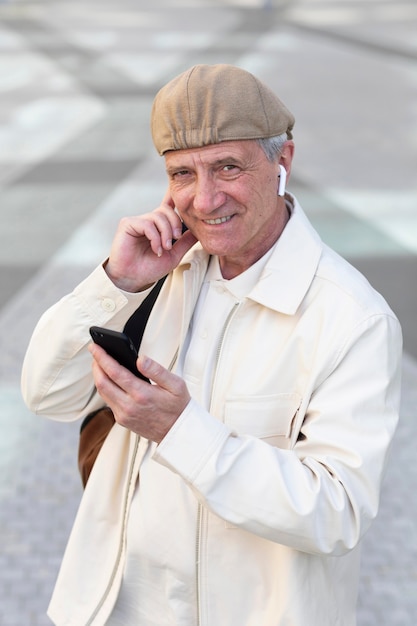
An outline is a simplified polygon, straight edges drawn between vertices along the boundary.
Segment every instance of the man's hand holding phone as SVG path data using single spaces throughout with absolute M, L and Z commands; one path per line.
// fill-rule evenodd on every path
M 89 348 L 93 358 L 93 374 L 95 385 L 99 394 L 112 410 L 116 420 L 120 425 L 148 439 L 158 443 L 163 439 L 190 401 L 190 395 L 184 380 L 148 357 L 142 356 L 136 360 L 137 370 L 136 375 L 110 355 L 99 345 L 93 342 Z M 110 340 L 118 345 L 118 350 L 130 349 L 126 344 L 126 340 L 123 336 L 116 339 L 113 335 Z M 94 332 L 103 334 L 103 328 Z

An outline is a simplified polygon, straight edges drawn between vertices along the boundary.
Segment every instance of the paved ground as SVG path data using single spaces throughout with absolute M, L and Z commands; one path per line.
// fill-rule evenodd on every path
M 0 2 L 0 540 L 0 625 L 5 626 L 47 626 L 45 610 L 81 492 L 76 466 L 77 424 L 63 425 L 39 420 L 27 412 L 20 398 L 19 379 L 22 357 L 35 322 L 46 307 L 67 291 L 105 256 L 114 226 L 121 215 L 148 210 L 157 205 L 165 185 L 162 163 L 153 152 L 147 125 L 153 93 L 168 79 L 193 63 L 231 62 L 255 72 L 275 89 L 296 115 L 296 160 L 290 188 L 297 194 L 325 240 L 358 266 L 387 298 L 403 323 L 405 344 L 402 415 L 385 484 L 380 516 L 365 539 L 358 619 L 359 626 L 417 626 L 417 473 L 415 460 L 417 381 L 417 333 L 416 329 L 417 245 L 417 7 L 414 0 L 379 0 L 205 1 L 79 0 Z

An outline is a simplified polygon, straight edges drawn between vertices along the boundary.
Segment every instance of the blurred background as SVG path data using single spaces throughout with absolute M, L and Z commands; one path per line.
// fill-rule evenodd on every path
M 232 63 L 251 71 L 268 84 L 295 114 L 296 155 L 289 190 L 295 193 L 324 240 L 363 272 L 388 301 L 402 323 L 404 336 L 403 396 L 400 422 L 383 491 L 380 516 L 365 537 L 357 626 L 417 626 L 417 473 L 415 459 L 417 388 L 417 10 L 416 0 L 152 0 L 88 0 L 0 1 L 0 625 L 5 626 L 47 626 L 46 608 L 82 491 L 76 463 L 79 424 L 50 423 L 29 413 L 21 400 L 19 386 L 21 364 L 30 335 L 43 310 L 74 287 L 87 273 L 106 257 L 117 221 L 124 215 L 141 213 L 157 207 L 166 187 L 163 161 L 154 151 L 149 132 L 150 107 L 156 91 L 172 77 L 195 63 Z

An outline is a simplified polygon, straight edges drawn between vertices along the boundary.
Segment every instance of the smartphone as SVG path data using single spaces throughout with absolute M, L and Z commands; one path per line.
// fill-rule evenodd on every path
M 146 382 L 151 382 L 144 376 L 137 370 L 136 363 L 138 356 L 137 350 L 129 336 L 125 333 L 111 330 L 93 325 L 90 329 L 90 334 L 94 342 L 99 345 L 111 356 L 131 372 Z

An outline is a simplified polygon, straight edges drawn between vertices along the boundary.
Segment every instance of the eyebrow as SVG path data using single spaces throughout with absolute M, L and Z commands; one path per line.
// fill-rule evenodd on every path
M 216 160 L 212 165 L 217 166 L 229 164 L 241 164 L 241 160 L 231 156 L 232 157 L 228 157 Z
M 216 159 L 215 161 L 208 163 L 212 167 L 218 167 L 224 165 L 230 164 L 235 165 L 241 165 L 241 160 L 236 158 L 232 156 L 228 156 L 220 159 Z M 186 165 L 177 164 L 179 165 L 171 165 L 166 168 L 166 173 L 171 174 L 177 171 L 185 170 L 189 170 L 191 168 Z

